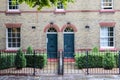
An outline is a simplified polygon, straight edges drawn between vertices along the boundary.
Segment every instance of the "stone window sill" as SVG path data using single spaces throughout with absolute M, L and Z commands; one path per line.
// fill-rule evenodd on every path
M 98 12 L 102 13 L 115 13 L 115 10 L 103 10 L 103 9 Z
M 54 13 L 57 14 L 65 14 L 67 12 L 64 10 L 55 10 Z
M 4 13 L 9 14 L 21 14 L 21 11 L 7 11 Z
M 108 50 L 113 51 L 117 51 L 117 49 L 115 48 L 100 48 L 100 51 L 104 51 Z

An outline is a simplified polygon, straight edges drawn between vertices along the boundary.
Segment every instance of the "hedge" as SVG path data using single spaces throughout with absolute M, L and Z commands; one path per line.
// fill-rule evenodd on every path
M 29 54 L 25 55 L 25 57 L 27 61 L 27 67 L 30 67 L 35 68 L 33 67 L 37 68 L 40 68 L 41 69 L 46 65 L 47 59 L 45 55 L 35 55 L 35 56 L 30 54 L 28 55 Z M 35 58 L 34 59 L 34 57 L 35 57 Z
M 34 61 L 35 63 L 35 68 L 40 68 L 41 69 L 45 66 L 47 62 L 47 58 L 46 54 L 41 55 L 43 54 L 39 54 L 35 55 L 35 58 L 34 58 L 33 59 L 33 54 L 25 54 L 26 62 L 26 67 L 30 67 L 34 68 Z M 13 68 L 15 67 L 15 58 L 16 54 L 6 53 L 2 53 L 0 56 L 0 70 L 4 69 Z M 35 61 L 33 60 L 35 59 Z
M 5 69 L 15 67 L 14 63 L 15 57 L 16 56 L 12 54 L 10 55 L 1 55 L 0 58 L 0 70 L 3 69 Z
M 76 65 L 79 69 L 84 68 L 88 68 L 86 67 L 91 68 L 97 68 L 95 67 L 101 68 L 102 66 L 102 60 L 103 56 L 101 54 L 100 56 L 96 55 L 88 55 L 88 63 L 87 60 L 87 56 L 85 55 L 81 56 L 76 58 Z
M 97 53 L 99 54 L 92 53 L 88 54 L 88 57 L 85 53 L 81 53 L 80 55 L 80 53 L 75 56 L 75 59 L 76 63 L 75 61 L 76 66 L 80 69 L 85 68 L 105 68 L 105 65 L 107 67 L 111 67 L 108 69 L 112 69 L 114 67 L 118 67 L 118 55 L 114 54 L 115 53 L 110 53 L 109 59 L 107 56 L 106 58 L 106 53 L 105 52 L 103 53 Z M 87 60 L 88 58 L 88 62 Z M 109 61 L 106 61 L 107 60 Z M 108 65 L 110 66 L 107 66 Z
M 103 58 L 103 61 L 102 62 L 104 63 L 102 64 L 104 69 L 111 69 L 115 67 L 115 60 L 113 54 L 112 56 L 109 52 L 105 54 Z

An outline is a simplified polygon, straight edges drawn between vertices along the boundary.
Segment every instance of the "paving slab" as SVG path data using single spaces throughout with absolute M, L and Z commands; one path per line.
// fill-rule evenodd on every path
M 120 80 L 120 75 L 78 75 L 70 74 L 68 75 L 61 76 L 59 75 L 54 75 L 50 76 L 52 75 L 47 75 L 45 76 L 46 75 L 42 76 L 44 75 L 40 76 L 0 76 L 0 80 Z

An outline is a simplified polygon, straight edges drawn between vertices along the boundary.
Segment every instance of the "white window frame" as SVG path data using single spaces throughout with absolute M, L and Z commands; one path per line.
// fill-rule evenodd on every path
M 9 47 L 8 44 L 9 43 L 8 40 L 8 28 L 6 28 L 6 49 L 9 50 L 17 50 L 21 47 Z M 21 44 L 21 40 L 20 41 L 20 46 Z M 20 33 L 21 35 L 21 30 Z M 21 37 L 19 38 L 21 39 Z
M 113 9 L 113 0 L 111 0 L 112 2 L 103 2 L 106 0 L 101 0 L 101 9 L 106 10 L 112 10 Z M 107 4 L 111 3 L 111 6 L 104 6 L 105 3 L 109 3 Z M 110 9 L 104 9 L 106 8 L 112 8 Z M 108 0 L 108 1 L 109 1 L 109 0 Z
M 114 39 L 115 34 L 114 27 L 112 27 L 111 28 L 113 28 L 113 36 L 109 36 L 107 31 L 107 35 L 106 36 L 102 36 L 102 32 L 101 34 L 102 30 L 102 28 L 108 28 L 106 29 L 110 28 L 110 27 L 101 27 L 100 32 L 100 48 L 111 49 L 109 48 L 114 48 L 115 46 L 115 37 Z M 110 46 L 107 44 L 107 46 L 103 46 L 102 43 L 101 39 L 109 39 L 109 38 L 113 38 L 113 46 Z M 108 44 L 108 41 L 110 40 L 107 40 L 107 42 Z
M 56 6 L 56 11 L 61 11 L 59 12 L 64 11 L 64 6 L 63 5 L 60 1 L 59 3 L 58 1 L 57 8 Z M 63 7 L 63 8 L 60 8 L 59 10 L 58 6 L 61 6 L 62 5 Z M 58 5 L 60 3 L 61 3 L 60 5 Z
M 10 4 L 9 6 L 9 0 L 7 0 L 8 7 L 8 11 L 10 11 L 14 12 L 19 11 L 19 3 L 18 5 L 14 5 L 18 7 L 17 9 L 11 9 L 9 8 Z

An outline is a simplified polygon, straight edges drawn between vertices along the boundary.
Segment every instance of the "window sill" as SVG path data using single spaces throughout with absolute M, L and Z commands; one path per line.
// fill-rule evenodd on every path
M 11 53 L 16 53 L 18 51 L 16 50 L 4 50 L 4 52 Z
M 4 13 L 9 14 L 21 14 L 21 11 L 7 11 Z
M 64 10 L 55 10 L 54 13 L 57 14 L 65 14 L 67 12 Z
M 104 51 L 108 50 L 113 51 L 117 51 L 117 49 L 115 48 L 100 48 L 100 51 Z
M 103 9 L 98 12 L 103 13 L 115 13 L 115 10 L 111 9 L 110 10 L 108 9 Z

